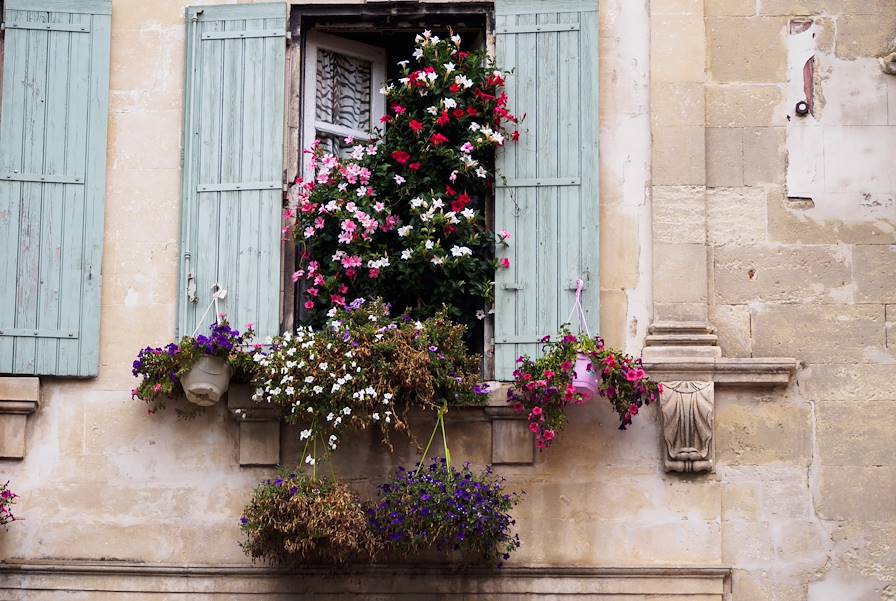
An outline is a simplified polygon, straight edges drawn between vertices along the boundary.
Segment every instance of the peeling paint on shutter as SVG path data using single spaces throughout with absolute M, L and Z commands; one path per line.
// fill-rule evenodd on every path
M 107 134 L 111 9 L 111 0 L 6 0 L 4 8 L 5 45 L 3 56 L 2 107 L 0 111 L 0 373 L 70 376 L 96 376 L 99 352 L 100 290 Z
M 211 301 L 215 283 L 229 291 L 220 307 L 237 329 L 251 322 L 261 336 L 274 335 L 279 331 L 280 255 L 285 84 L 286 7 L 285 3 L 188 7 L 187 12 L 187 43 L 182 210 L 182 245 L 178 308 L 178 332 L 185 336 L 215 320 L 210 313 L 203 324 L 197 324 Z
M 580 276 L 586 282 L 582 301 L 593 332 L 599 324 L 599 290 L 598 267 L 599 240 L 598 131 L 598 17 L 596 0 L 497 0 L 496 5 L 496 40 L 497 62 L 503 69 L 514 69 L 506 83 L 514 114 L 526 116 L 518 144 L 509 143 L 498 157 L 499 183 L 496 196 L 496 230 L 505 229 L 513 233 L 509 248 L 498 248 L 498 258 L 510 258 L 511 269 L 499 269 L 496 276 L 495 377 L 499 380 L 511 380 L 517 355 L 540 355 L 540 337 L 557 332 L 574 301 L 575 283 Z

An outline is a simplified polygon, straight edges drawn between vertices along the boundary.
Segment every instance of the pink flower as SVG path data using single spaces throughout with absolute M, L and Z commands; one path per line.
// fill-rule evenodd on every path
M 542 413 L 542 408 L 537 406 L 532 409 L 532 414 L 536 416 L 540 416 Z
M 341 261 L 342 266 L 347 269 L 352 268 L 360 267 L 362 264 L 361 258 L 358 256 L 350 256 L 344 257 Z
M 539 427 L 537 423 L 533 422 L 529 424 L 529 428 L 531 432 L 535 433 L 537 432 Z
M 374 279 L 378 278 L 380 271 L 378 268 L 371 268 L 368 273 L 369 277 L 369 278 Z
M 460 148 L 463 153 L 469 154 L 473 152 L 474 148 L 474 146 L 469 142 L 465 142 Z
M 314 307 L 314 302 L 310 300 L 309 300 L 304 303 L 305 310 L 312 310 Z
M 522 412 L 524 408 L 522 404 L 523 403 L 518 402 L 514 404 L 513 408 L 516 413 L 520 413 Z
M 352 233 L 356 230 L 357 226 L 352 220 L 347 220 L 342 221 L 341 228 L 343 231 Z
M 302 270 L 298 270 L 293 273 L 291 278 L 294 283 L 296 282 L 304 276 L 304 271 Z
M 511 237 L 511 233 L 506 230 L 501 230 L 499 233 L 500 238 L 503 240 L 509 240 Z
M 544 440 L 548 441 L 552 441 L 555 437 L 555 432 L 552 430 L 546 430 L 543 434 L 543 436 Z
M 510 267 L 510 259 L 505 257 L 505 258 L 500 259 L 499 263 L 502 268 L 509 269 Z

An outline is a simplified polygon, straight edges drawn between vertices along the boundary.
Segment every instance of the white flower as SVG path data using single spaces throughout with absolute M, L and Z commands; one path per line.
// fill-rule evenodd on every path
M 485 178 L 487 177 L 487 173 L 486 169 L 480 166 L 476 171 L 477 176 L 481 178 Z
M 432 264 L 436 265 L 440 265 L 444 263 L 444 258 L 439 256 L 434 256 L 431 260 Z
M 401 259 L 406 261 L 410 259 L 412 255 L 412 251 L 407 249 L 401 252 Z
M 390 91 L 394 88 L 394 84 L 388 84 L 380 88 L 379 92 L 383 95 L 388 95 Z M 407 63 L 407 61 L 403 61 L 401 62 Z
M 309 429 L 305 429 L 301 431 L 300 436 L 300 440 L 304 440 L 308 438 L 312 435 L 312 431 Z
M 484 311 L 480 309 L 481 310 L 477 310 L 475 315 L 478 320 L 483 320 L 486 316 L 486 315 Z
M 398 61 L 398 63 L 396 63 L 402 67 L 406 67 L 409 63 L 409 61 L 407 60 L 401 60 L 403 61 Z
M 393 176 L 395 181 L 398 185 L 400 185 L 406 182 L 405 178 L 400 175 L 397 174 Z
M 456 65 L 450 62 L 446 63 L 444 63 L 443 66 L 445 68 L 446 74 L 451 72 L 455 70 L 456 66 Z
M 471 220 L 474 218 L 475 214 L 473 210 L 468 208 L 464 209 L 461 213 L 466 219 Z
M 326 417 L 326 421 L 334 421 L 332 420 L 336 417 L 335 416 L 331 411 Z
M 314 382 L 314 377 L 312 376 L 308 376 L 304 379 L 305 383 L 309 383 L 309 384 Z
M 451 252 L 454 257 L 468 256 L 472 255 L 472 250 L 467 247 L 463 246 L 456 246 L 456 245 L 451 248 Z
M 385 401 L 389 401 L 393 398 L 393 394 L 391 393 L 384 393 L 383 397 Z
M 400 237 L 406 237 L 412 230 L 413 229 L 411 225 L 404 225 L 406 226 L 399 227 L 397 231 Z
M 378 412 L 373 412 L 372 414 L 372 418 L 374 421 L 378 421 L 380 418 L 380 416 Z
M 432 250 L 434 247 L 434 243 L 432 240 L 428 240 L 425 242 L 425 246 L 427 250 Z
M 481 127 L 478 123 L 474 122 L 473 122 L 469 125 L 468 129 L 475 132 L 478 131 L 482 128 Z
M 314 458 L 310 455 L 307 455 L 305 459 L 305 463 L 309 465 L 314 465 L 316 462 Z
M 424 328 L 424 326 L 421 321 L 416 321 L 415 324 L 415 330 L 423 330 Z
M 460 36 L 456 34 L 451 36 L 451 41 L 457 46 L 459 46 L 461 42 L 461 36 Z
M 437 115 L 438 111 L 437 107 L 433 106 L 431 106 L 426 109 L 426 112 L 432 115 Z
M 344 415 L 351 415 L 351 408 L 349 407 L 345 407 L 342 411 Z
M 334 421 L 334 426 L 338 426 L 342 422 L 342 418 L 340 417 L 336 417 Z
M 444 105 L 447 109 L 451 109 L 456 108 L 457 104 L 455 100 L 451 98 L 446 98 L 442 100 Z
M 290 396 L 294 395 L 295 394 L 295 390 L 292 386 L 288 386 L 285 390 L 285 393 Z
M 466 89 L 468 89 L 474 85 L 473 81 L 467 77 L 463 75 L 459 75 L 455 77 L 455 83 L 461 85 Z
M 420 60 L 419 59 L 423 57 L 423 50 L 420 48 L 418 48 L 413 51 L 412 56 L 416 59 Z
M 414 197 L 410 202 L 411 206 L 414 208 L 418 208 L 425 205 L 426 204 L 424 200 L 420 197 Z

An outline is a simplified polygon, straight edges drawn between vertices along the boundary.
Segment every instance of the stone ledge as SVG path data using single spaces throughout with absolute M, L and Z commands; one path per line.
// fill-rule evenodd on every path
M 0 459 L 20 459 L 24 458 L 26 447 L 25 436 L 28 416 L 38 410 L 40 395 L 40 380 L 36 377 L 0 377 Z
M 497 595 L 514 595 L 514 599 L 536 599 L 546 594 L 595 597 L 617 595 L 673 595 L 685 601 L 692 595 L 701 600 L 709 598 L 720 601 L 728 590 L 731 570 L 723 567 L 596 567 L 508 566 L 500 569 L 464 568 L 448 565 L 394 564 L 310 567 L 291 571 L 245 564 L 227 565 L 171 565 L 116 562 L 18 560 L 0 563 L 0 589 L 27 590 L 115 592 L 118 599 L 138 598 L 143 593 L 189 594 L 202 592 L 204 598 L 220 595 L 228 599 L 268 594 L 270 599 L 318 598 L 321 594 L 338 595 L 340 599 L 366 599 L 375 594 L 378 599 L 406 599 L 408 594 L 424 595 L 431 594 L 440 599 L 466 599 L 481 595 L 483 599 L 493 599 Z
M 792 358 L 715 358 L 671 357 L 660 360 L 645 360 L 642 365 L 652 378 L 659 381 L 681 380 L 710 381 L 723 385 L 766 386 L 783 386 L 789 383 L 797 367 L 797 360 Z

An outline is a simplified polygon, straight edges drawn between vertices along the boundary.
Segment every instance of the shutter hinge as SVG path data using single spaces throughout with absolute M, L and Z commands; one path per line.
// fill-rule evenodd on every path
M 184 166 L 185 156 L 185 152 L 183 146 L 180 150 L 180 166 L 182 170 Z

